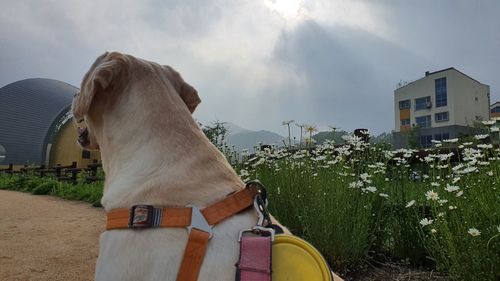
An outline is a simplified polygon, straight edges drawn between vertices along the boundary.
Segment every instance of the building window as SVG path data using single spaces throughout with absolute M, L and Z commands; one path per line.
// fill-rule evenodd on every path
M 446 77 L 438 79 L 435 80 L 435 99 L 436 107 L 440 107 L 447 106 L 447 84 Z
M 440 141 L 450 139 L 450 137 L 449 133 L 439 133 L 441 134 L 436 134 L 434 137 L 434 139 Z
M 495 107 L 491 109 L 491 113 L 500 113 L 500 106 L 496 106 L 498 107 Z
M 426 96 L 428 97 L 424 97 L 415 99 L 415 110 L 420 110 L 427 109 L 431 108 L 431 101 L 430 96 Z
M 420 144 L 423 148 L 427 148 L 432 146 L 432 135 L 421 135 L 419 138 L 419 142 Z
M 401 119 L 401 126 L 406 126 L 410 125 L 410 118 L 406 119 Z
M 447 112 L 439 112 L 441 113 L 436 113 L 435 116 L 435 122 L 444 122 L 449 120 L 449 113 Z
M 417 125 L 422 128 L 427 128 L 431 127 L 431 115 L 427 115 L 427 116 L 416 117 L 415 120 Z
M 82 158 L 85 159 L 90 159 L 91 157 L 91 152 L 87 150 L 83 150 L 82 153 Z
M 399 104 L 399 109 L 409 109 L 411 106 L 411 101 L 409 100 L 402 100 L 404 101 L 400 101 Z

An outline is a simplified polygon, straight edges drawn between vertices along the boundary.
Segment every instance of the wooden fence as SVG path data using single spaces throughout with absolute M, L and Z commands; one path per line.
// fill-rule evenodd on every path
M 104 178 L 98 175 L 98 170 L 102 168 L 102 164 L 95 160 L 94 159 L 93 163 L 88 164 L 86 168 L 77 168 L 77 162 L 72 162 L 72 164 L 64 166 L 59 164 L 55 166 L 51 167 L 46 167 L 46 165 L 32 166 L 24 165 L 24 167 L 19 170 L 13 170 L 13 164 L 9 164 L 8 168 L 0 169 L 0 173 L 11 174 L 28 174 L 28 173 L 37 175 L 40 177 L 52 176 L 58 180 L 70 182 L 76 184 L 78 180 L 78 174 L 85 173 L 85 181 L 88 183 L 104 180 Z

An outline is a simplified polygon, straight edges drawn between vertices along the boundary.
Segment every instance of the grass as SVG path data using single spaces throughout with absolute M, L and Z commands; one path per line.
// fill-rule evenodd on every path
M 275 217 L 297 235 L 305 238 L 320 250 L 335 270 L 345 276 L 351 276 L 371 264 L 391 262 L 439 271 L 448 275 L 451 280 L 498 280 L 500 272 L 500 151 L 487 144 L 462 144 L 465 157 L 461 163 L 450 163 L 450 155 L 442 155 L 432 151 L 430 156 L 420 160 L 415 166 L 409 164 L 416 152 L 411 150 L 399 150 L 400 156 L 393 162 L 396 152 L 380 146 L 364 144 L 352 136 L 346 146 L 334 147 L 330 142 L 311 151 L 306 150 L 291 154 L 284 150 L 260 151 L 250 159 L 245 155 L 242 162 L 232 153 L 230 160 L 244 180 L 257 178 L 267 186 L 270 200 L 269 208 Z M 41 179 L 32 175 L 0 175 L 0 187 L 39 194 L 49 194 L 72 200 L 82 200 L 98 206 L 102 193 L 102 183 L 86 184 L 82 179 L 75 185 L 64 183 L 48 178 Z

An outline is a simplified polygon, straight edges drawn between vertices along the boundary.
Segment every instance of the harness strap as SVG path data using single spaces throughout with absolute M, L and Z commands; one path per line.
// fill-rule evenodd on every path
M 162 210 L 149 215 L 155 216 L 154 220 L 157 219 L 157 214 L 161 213 L 160 224 L 154 224 L 149 227 L 185 227 L 190 225 L 191 219 L 191 215 L 192 209 L 190 208 L 180 207 L 178 208 L 153 208 Z M 116 209 L 108 212 L 107 217 L 106 230 L 119 229 L 127 229 L 131 227 L 129 225 L 131 212 L 130 209 Z
M 183 259 L 180 266 L 177 277 L 176 281 L 196 281 L 198 277 L 204 258 L 208 244 L 209 237 L 209 233 L 196 229 L 192 229 L 185 249 Z
M 272 241 L 271 237 L 257 236 L 253 237 L 249 236 L 242 236 L 240 243 L 240 258 L 237 267 L 237 281 L 271 281 L 272 255 L 271 256 L 272 246 Z
M 250 185 L 249 187 L 236 192 L 229 195 L 220 201 L 201 210 L 202 213 L 209 225 L 215 225 L 233 215 L 252 205 L 253 203 L 254 196 L 259 193 L 258 189 Z M 162 217 L 160 225 L 152 225 L 148 227 L 188 227 L 191 221 L 192 207 L 171 207 L 169 208 L 162 208 Z M 131 228 L 129 225 L 131 212 L 130 209 L 121 208 L 121 209 L 110 210 L 107 214 L 106 230 L 119 229 L 126 229 Z
M 115 209 L 108 212 L 107 217 L 106 230 L 121 229 L 138 229 L 164 227 L 187 227 L 190 231 L 188 240 L 180 267 L 178 272 L 177 281 L 196 281 L 200 271 L 207 248 L 208 242 L 211 236 L 211 226 L 216 224 L 245 209 L 253 204 L 254 197 L 261 192 L 257 185 L 248 185 L 246 188 L 230 194 L 223 199 L 201 210 L 194 207 L 157 208 L 150 205 L 136 205 L 129 209 Z

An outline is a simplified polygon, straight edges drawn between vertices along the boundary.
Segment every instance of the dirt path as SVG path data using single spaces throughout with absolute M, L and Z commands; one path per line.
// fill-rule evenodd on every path
M 92 207 L 87 203 L 63 200 L 58 198 L 47 196 L 37 196 L 25 193 L 0 190 L 0 280 L 93 280 L 95 263 L 98 253 L 98 241 L 99 235 L 104 229 L 104 213 L 102 209 Z

